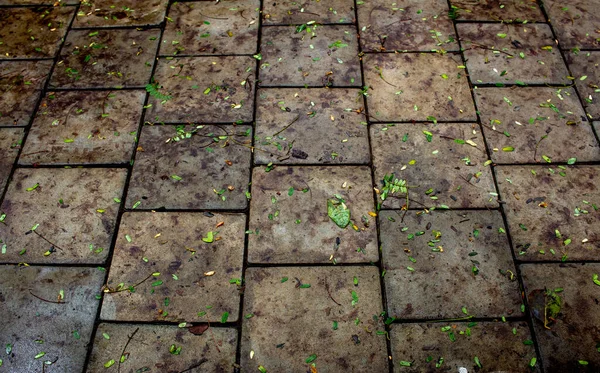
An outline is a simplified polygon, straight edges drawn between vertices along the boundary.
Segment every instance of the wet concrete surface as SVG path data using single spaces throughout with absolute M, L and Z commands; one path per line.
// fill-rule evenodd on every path
M 285 0 L 148 0 L 0 0 L 0 311 L 0 372 L 178 373 L 191 372 L 375 372 L 596 372 L 599 365 L 598 305 L 600 230 L 600 145 L 598 0 L 481 1 Z

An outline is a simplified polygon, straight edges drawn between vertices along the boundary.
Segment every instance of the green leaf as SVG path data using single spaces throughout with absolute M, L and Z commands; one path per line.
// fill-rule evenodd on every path
M 227 312 L 223 312 L 221 319 L 221 323 L 226 323 L 228 319 L 229 315 L 229 313 Z
M 399 364 L 401 366 L 410 367 L 412 366 L 412 362 L 404 361 L 400 361 Z
M 33 357 L 35 358 L 33 359 L 38 359 L 44 356 L 45 356 L 46 353 L 45 352 L 41 352 L 39 353 Z
M 569 158 L 567 162 L 568 165 L 572 165 L 576 163 L 577 159 L 578 158 Z
M 31 187 L 30 187 L 25 190 L 29 192 L 34 190 L 38 188 L 39 187 L 39 183 L 37 183 Z
M 426 140 L 431 143 L 432 139 L 433 134 L 431 132 L 427 131 L 422 131 L 425 136 L 426 136 Z M 429 120 L 429 117 L 428 118 Z
M 315 354 L 313 354 L 309 356 L 305 361 L 305 363 L 309 364 L 313 362 L 317 359 L 317 355 Z
M 294 193 L 294 188 L 292 187 L 290 187 L 288 191 L 288 196 L 292 196 Z
M 105 368 L 109 368 L 115 364 L 115 360 L 113 359 L 110 360 L 103 364 Z
M 551 158 L 547 156 L 543 155 L 542 154 L 542 158 L 548 163 L 551 163 Z
M 505 152 L 510 152 L 514 151 L 514 147 L 510 146 L 506 146 L 508 147 L 504 147 L 501 149 Z
M 474 360 L 475 364 L 480 368 L 482 368 L 482 366 L 478 357 L 476 356 L 475 355 Z
M 286 283 L 284 282 L 288 281 L 288 277 L 284 277 L 281 279 L 281 283 Z
M 535 357 L 534 357 L 530 360 L 529 365 L 532 368 L 534 368 L 537 362 L 537 358 Z
M 258 370 L 262 373 L 267 373 L 267 371 L 261 364 L 259 367 L 258 365 Z
M 345 228 L 349 225 L 350 221 L 350 211 L 346 205 L 338 199 L 329 199 L 327 203 L 328 211 L 328 215 L 334 222 L 337 226 L 341 228 Z
M 207 236 L 202 238 L 202 241 L 208 243 L 212 243 L 214 240 L 214 233 L 211 231 L 210 230 L 207 234 Z
M 172 177 L 171 178 L 177 181 L 179 181 L 183 179 L 179 176 L 174 174 L 170 176 Z
M 600 286 L 600 280 L 598 278 L 598 274 L 593 274 L 593 281 L 596 285 Z

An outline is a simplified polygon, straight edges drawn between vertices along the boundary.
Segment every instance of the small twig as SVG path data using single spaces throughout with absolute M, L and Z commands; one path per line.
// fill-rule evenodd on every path
M 536 157 L 537 159 L 537 154 L 538 148 L 541 142 L 549 136 L 547 135 L 545 135 L 540 138 L 540 139 L 536 144 L 534 152 L 534 162 L 535 160 L 537 163 Z
M 135 335 L 139 330 L 139 326 L 132 334 L 128 336 L 128 339 L 125 345 L 119 358 L 118 369 L 118 373 L 120 373 L 121 362 L 125 353 L 126 350 L 129 344 Z
M 284 128 L 272 135 L 272 137 L 274 137 L 278 135 L 286 130 L 292 125 L 299 119 L 300 115 L 298 115 L 294 120 L 284 127 Z
M 110 289 L 107 285 L 103 286 L 106 288 L 103 291 L 106 293 L 115 293 L 124 291 L 128 290 L 132 287 L 134 288 L 140 285 L 146 281 L 154 275 L 151 272 L 146 278 L 134 285 L 129 287 L 118 290 L 114 290 Z
M 472 44 L 477 47 L 484 49 L 493 51 L 497 51 L 501 53 L 503 53 L 511 57 L 514 57 L 514 55 L 502 50 L 496 49 L 493 48 L 482 44 L 471 41 L 465 41 Z M 467 50 L 472 49 L 474 48 L 468 48 L 470 49 L 465 49 Z
M 36 298 L 42 301 L 50 303 L 59 304 L 65 304 L 68 302 L 62 301 L 53 301 L 42 298 L 38 296 L 31 291 L 31 289 L 29 289 L 29 293 Z
M 229 18 L 212 17 L 210 16 L 204 15 L 204 14 L 199 12 L 199 14 L 203 16 L 204 17 L 211 19 L 222 20 L 228 20 Z
M 325 280 L 325 287 L 330 298 L 333 302 L 340 306 L 343 306 L 333 298 L 330 291 L 329 286 L 327 282 L 327 280 Z
M 49 240 L 35 230 L 32 230 L 33 233 L 37 235 L 37 236 L 41 238 L 48 243 L 53 247 L 62 251 L 64 251 L 62 248 Z
M 188 372 L 198 367 L 207 362 L 208 362 L 208 359 L 206 358 L 202 358 L 199 362 L 182 371 L 178 372 L 181 373 L 183 373 Z

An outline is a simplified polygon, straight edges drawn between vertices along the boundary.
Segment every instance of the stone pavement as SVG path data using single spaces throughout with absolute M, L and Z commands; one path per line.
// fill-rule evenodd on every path
M 130 372 L 321 372 L 600 372 L 600 13 L 600 0 L 402 0 L 225 0 L 217 1 L 121 0 L 0 0 L 0 372 Z

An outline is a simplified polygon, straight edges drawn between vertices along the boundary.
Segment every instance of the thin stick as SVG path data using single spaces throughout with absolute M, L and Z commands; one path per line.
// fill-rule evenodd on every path
M 40 234 L 35 230 L 32 231 L 32 232 L 54 247 L 55 248 L 60 249 L 58 250 L 64 251 L 61 247 L 50 241 L 42 235 Z
M 291 125 L 292 125 L 299 119 L 300 115 L 298 115 L 294 120 L 284 127 L 284 128 L 272 135 L 272 137 L 274 137 L 288 129 Z
M 204 358 L 202 358 L 199 362 L 180 372 L 178 373 L 183 373 L 191 371 L 193 369 L 198 367 L 207 362 L 208 362 L 208 359 Z
M 63 302 L 57 301 L 53 301 L 42 298 L 36 295 L 29 289 L 29 293 L 36 298 L 42 301 L 50 303 L 59 304 L 65 304 L 68 302 L 62 301 Z
M 138 331 L 139 330 L 139 326 L 129 337 L 128 335 L 128 340 L 125 345 L 119 358 L 118 369 L 118 373 L 120 373 L 121 362 L 126 350 L 126 349 L 133 338 Z
M 325 286 L 329 296 L 331 300 L 337 304 L 337 305 L 342 306 L 342 305 L 333 298 L 330 292 L 329 286 L 326 280 L 325 282 Z

